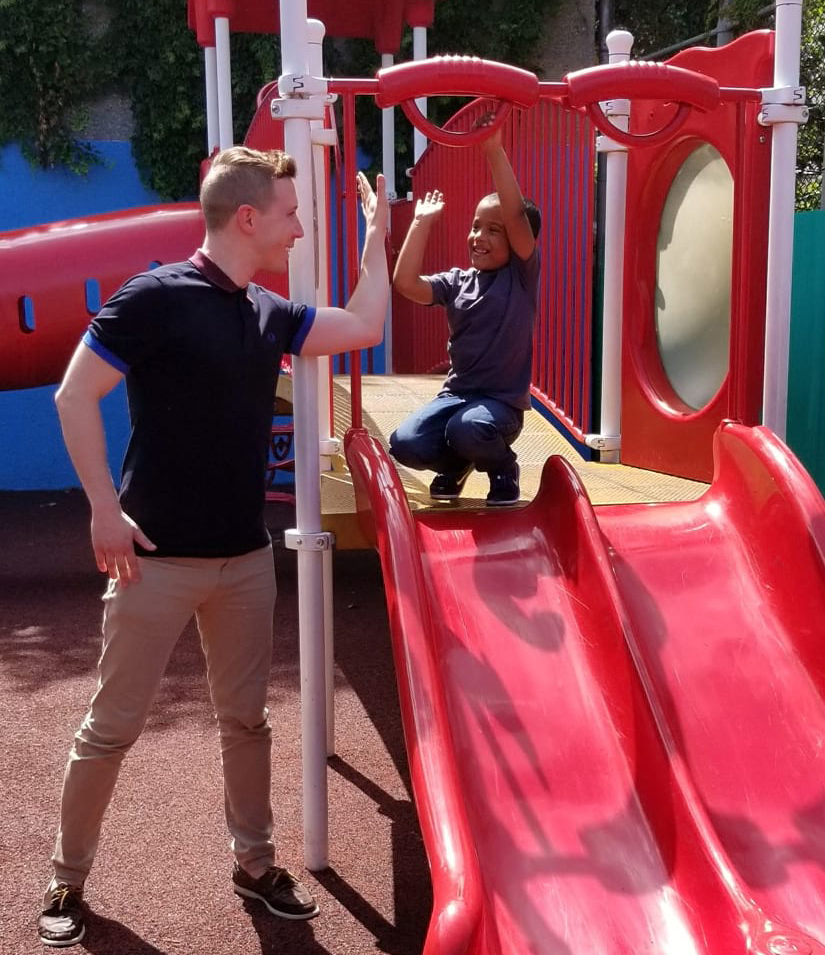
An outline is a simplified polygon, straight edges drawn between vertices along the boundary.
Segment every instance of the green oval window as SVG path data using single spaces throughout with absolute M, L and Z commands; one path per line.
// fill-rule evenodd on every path
M 733 211 L 733 181 L 727 165 L 717 150 L 706 143 L 689 154 L 674 179 L 664 205 L 657 242 L 657 277 L 655 317 L 658 348 L 665 371 L 675 393 L 691 408 L 700 409 L 712 399 L 724 381 L 729 364 L 731 266 Z

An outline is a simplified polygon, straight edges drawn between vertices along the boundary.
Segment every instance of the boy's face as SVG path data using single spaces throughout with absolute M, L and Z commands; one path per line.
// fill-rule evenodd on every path
M 468 238 L 468 247 L 472 266 L 483 271 L 490 271 L 498 269 L 506 265 L 510 257 L 510 248 L 499 202 L 496 197 L 488 196 L 480 201 L 476 209 L 474 218 Z

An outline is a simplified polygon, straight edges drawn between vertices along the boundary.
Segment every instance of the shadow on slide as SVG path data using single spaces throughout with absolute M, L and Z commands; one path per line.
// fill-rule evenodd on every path
M 593 507 L 573 467 L 559 456 L 548 459 L 536 500 L 524 507 L 503 511 L 428 510 L 412 514 L 392 462 L 363 429 L 349 432 L 345 446 L 364 526 L 381 554 L 412 784 L 432 875 L 434 904 L 424 955 L 638 955 L 647 951 L 659 955 L 825 955 L 825 652 L 825 503 L 801 465 L 770 431 L 726 423 L 716 432 L 714 483 L 700 500 L 687 503 Z

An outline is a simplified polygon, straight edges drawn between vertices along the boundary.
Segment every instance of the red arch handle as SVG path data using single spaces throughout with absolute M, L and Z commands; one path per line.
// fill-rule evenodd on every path
M 401 102 L 401 108 L 412 124 L 431 140 L 443 145 L 463 147 L 475 145 L 490 136 L 504 124 L 512 109 L 512 103 L 499 102 L 492 123 L 487 124 L 465 132 L 449 131 L 434 124 L 421 113 L 414 100 L 406 100 Z
M 674 136 L 689 117 L 692 108 L 708 111 L 717 107 L 720 101 L 720 89 L 716 79 L 686 69 L 665 64 L 634 61 L 608 66 L 591 67 L 567 75 L 568 100 L 573 108 L 585 108 L 595 125 L 609 138 L 628 146 L 653 145 L 662 143 Z M 609 99 L 633 99 L 662 100 L 679 104 L 676 113 L 661 129 L 647 134 L 632 134 L 618 129 L 604 114 L 599 103 Z
M 437 56 L 426 60 L 414 61 L 385 68 L 377 72 L 378 90 L 375 99 L 378 107 L 389 107 L 414 98 L 435 95 L 485 97 L 507 101 L 524 108 L 534 105 L 539 97 L 539 83 L 535 74 L 510 65 L 468 56 Z
M 630 147 L 647 146 L 662 144 L 672 138 L 686 122 L 690 114 L 691 107 L 685 103 L 680 103 L 676 112 L 670 120 L 658 130 L 648 133 L 629 133 L 615 126 L 604 113 L 598 103 L 592 103 L 585 107 L 594 125 L 606 136 L 615 141 Z
M 539 83 L 535 74 L 510 65 L 467 56 L 438 56 L 429 59 L 400 64 L 380 70 L 377 74 L 378 90 L 375 97 L 376 105 L 383 108 L 399 104 L 415 127 L 432 140 L 449 146 L 470 146 L 485 139 L 502 126 L 514 105 L 526 108 L 535 104 L 539 96 Z M 486 97 L 499 101 L 493 124 L 466 132 L 449 132 L 436 125 L 423 116 L 415 103 L 416 98 L 436 95 Z

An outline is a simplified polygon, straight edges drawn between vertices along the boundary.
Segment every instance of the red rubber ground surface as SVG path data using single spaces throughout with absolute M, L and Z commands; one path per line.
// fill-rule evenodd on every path
M 374 952 L 415 955 L 421 950 L 431 905 L 429 877 L 409 787 L 379 564 L 374 552 L 343 552 L 335 554 L 335 579 L 337 756 L 330 761 L 330 869 L 313 875 L 303 870 L 296 557 L 275 544 L 279 589 L 270 705 L 274 739 L 273 792 L 279 859 L 307 882 L 319 900 L 322 915 L 308 923 L 289 922 L 270 916 L 259 903 L 241 901 L 230 889 L 231 857 L 224 823 L 218 746 L 196 632 L 189 626 L 176 649 L 146 731 L 127 758 L 108 815 L 97 860 L 86 886 L 91 910 L 86 940 L 71 950 L 106 955 L 363 955 Z M 62 773 L 69 747 L 95 685 L 103 578 L 95 569 L 89 547 L 86 502 L 79 492 L 0 493 L 0 820 L 0 954 L 25 955 L 46 951 L 35 935 L 35 921 L 49 869 Z M 274 534 L 291 523 L 290 514 L 274 509 L 269 513 Z

